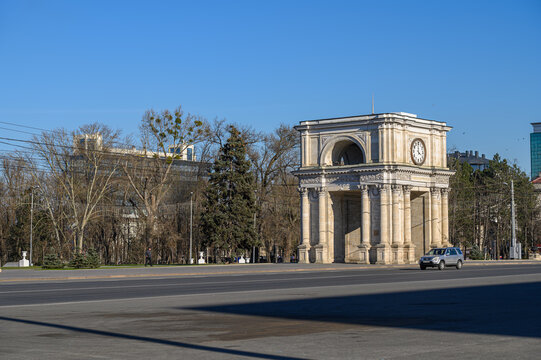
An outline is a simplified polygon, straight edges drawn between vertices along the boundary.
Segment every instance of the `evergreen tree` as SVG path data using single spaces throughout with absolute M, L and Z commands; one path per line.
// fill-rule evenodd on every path
M 205 194 L 204 210 L 201 216 L 201 230 L 204 236 L 203 246 L 213 247 L 218 257 L 222 255 L 221 251 L 225 251 L 227 255 L 231 256 L 249 252 L 252 246 L 256 245 L 256 236 L 254 227 L 255 197 L 254 191 L 255 187 L 254 177 L 247 156 L 246 144 L 240 133 L 234 126 L 230 126 L 228 130 L 230 137 L 220 150 L 219 155 L 214 165 Z

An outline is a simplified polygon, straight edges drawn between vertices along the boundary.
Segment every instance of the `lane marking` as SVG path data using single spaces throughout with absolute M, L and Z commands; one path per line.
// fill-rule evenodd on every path
M 225 281 L 205 281 L 207 282 L 187 283 L 153 284 L 127 285 L 101 286 L 96 286 L 72 288 L 36 289 L 32 290 L 14 290 L 0 291 L 1 294 L 32 293 L 62 291 L 91 290 L 116 289 L 150 287 L 167 287 L 193 285 L 204 285 L 223 284 Z M 398 276 L 407 275 L 407 273 L 380 273 L 380 272 L 365 274 L 352 274 L 333 276 L 318 276 L 319 272 L 314 272 L 313 276 L 309 277 L 283 278 L 260 279 L 228 281 L 232 284 L 278 281 L 313 280 L 325 279 L 348 278 L 356 278 L 372 276 L 376 277 L 391 276 Z M 488 270 L 486 269 L 466 269 L 461 272 L 480 272 Z M 432 276 L 430 271 L 422 273 L 425 276 Z M 509 268 L 509 270 L 518 270 L 522 268 L 517 266 L 516 268 Z M 434 271 L 433 274 L 445 274 L 438 271 Z M 455 279 L 471 279 L 469 278 L 452 278 L 453 281 Z M 114 281 L 121 281 L 125 279 L 115 279 Z M 58 284 L 67 284 L 63 282 L 58 282 Z M 451 279 L 440 279 L 437 280 L 451 280 Z M 162 279 L 169 279 L 169 277 L 165 277 Z M 235 273 L 237 275 L 247 275 Z M 531 274 L 522 274 L 526 276 Z M 507 275 L 498 275 L 502 277 Z M 343 270 L 346 271 L 353 271 L 351 270 Z
M 167 295 L 162 296 L 158 295 L 154 295 L 128 298 L 102 299 L 94 300 L 86 300 L 46 303 L 11 305 L 0 305 L 0 308 L 8 308 L 29 307 L 54 305 L 52 306 L 63 305 L 91 303 L 123 301 L 133 301 L 157 298 L 180 298 L 198 296 L 207 296 L 240 293 L 237 289 L 236 291 L 226 291 L 205 293 L 189 294 Z M 289 288 L 281 289 L 267 289 L 243 290 L 242 293 L 270 292 L 283 291 L 287 292 L 290 291 L 298 292 L 302 290 L 309 290 L 325 288 L 346 288 L 354 286 L 359 287 L 372 287 L 376 286 L 398 284 L 398 288 L 386 290 L 377 293 L 383 293 L 404 292 L 399 287 L 408 287 L 408 291 L 417 291 L 420 289 L 409 289 L 410 285 L 425 284 L 429 285 L 426 281 L 403 281 L 384 283 L 369 284 L 337 285 L 313 286 L 297 288 L 293 289 Z M 468 280 L 476 279 L 479 280 L 485 280 L 489 279 L 496 280 L 504 280 L 508 278 L 519 278 L 519 280 L 511 283 L 525 283 L 532 282 L 532 280 L 524 279 L 525 276 L 534 276 L 539 277 L 540 274 L 522 274 L 518 275 L 508 275 L 489 277 L 491 278 L 483 277 L 462 278 L 454 279 L 447 279 L 447 282 L 442 284 L 441 280 L 428 280 L 428 282 L 435 282 L 437 286 L 432 286 L 428 288 L 431 290 L 443 289 L 456 287 L 456 284 L 449 284 L 449 281 Z M 494 285 L 493 281 L 485 284 L 460 284 L 460 287 L 470 287 Z M 315 296 L 315 298 L 325 298 L 329 296 Z M 304 296 L 306 295 L 291 294 L 297 296 Z
M 224 284 L 224 281 L 212 281 L 208 282 L 201 282 L 185 284 L 181 283 L 161 284 L 151 284 L 129 285 L 93 287 L 67 288 L 46 289 L 28 290 L 0 291 L 0 294 L 25 293 L 44 292 L 64 291 L 85 290 L 114 289 L 149 287 L 176 287 L 188 285 L 205 285 Z M 294 278 L 288 278 L 258 279 L 246 280 L 228 281 L 229 284 L 248 283 L 252 282 L 256 283 L 261 282 L 281 281 L 312 280 L 346 278 L 350 277 L 354 278 L 372 276 L 392 276 L 403 275 L 401 274 L 390 274 L 356 274 L 333 276 L 321 276 Z
M 367 269 L 370 270 L 399 270 L 405 268 L 417 268 L 418 264 L 404 264 L 402 265 L 380 265 L 380 267 L 375 267 L 375 265 L 358 265 L 350 268 L 338 267 L 313 268 L 305 269 L 285 269 L 233 271 L 213 272 L 189 273 L 150 274 L 130 274 L 108 275 L 88 275 L 60 277 L 38 278 L 22 278 L 0 279 L 0 283 L 17 282 L 31 282 L 52 281 L 75 280 L 110 279 L 143 278 L 168 277 L 183 277 L 217 275 L 236 275 L 255 274 L 274 273 L 297 272 L 343 271 L 350 271 Z M 527 263 L 465 263 L 464 267 L 479 266 L 514 266 L 521 267 L 527 265 L 541 265 L 539 262 L 529 262 Z
M 77 280 L 98 279 L 116 279 L 135 278 L 168 277 L 176 276 L 183 277 L 217 275 L 244 275 L 248 274 L 271 273 L 298 272 L 312 272 L 336 270 L 344 270 L 339 268 L 323 268 L 319 269 L 296 269 L 266 270 L 244 271 L 205 272 L 199 273 L 179 273 L 157 274 L 131 274 L 111 275 L 79 276 L 73 276 L 49 278 L 24 278 L 0 279 L 0 282 L 22 282 L 33 281 L 37 282 L 42 281 Z M 370 267 L 357 267 L 350 270 L 361 269 L 370 269 Z
M 53 278 L 24 278 L 0 279 L 0 283 L 31 282 L 55 281 L 76 280 L 102 280 L 106 279 L 117 280 L 122 280 L 134 278 L 167 278 L 176 276 L 179 277 L 191 277 L 215 275 L 227 275 L 274 274 L 302 272 L 341 271 L 351 271 L 368 269 L 369 270 L 394 270 L 418 268 L 417 264 L 405 264 L 401 265 L 392 265 L 374 268 L 374 265 L 357 266 L 346 269 L 342 267 L 338 268 L 334 267 L 303 269 L 282 269 L 262 270 L 240 271 L 207 272 L 195 273 L 180 273 L 158 274 L 131 274 L 109 275 L 88 275 L 59 277 Z M 468 268 L 472 266 L 478 267 L 481 266 L 489 266 L 493 265 L 500 266 L 506 265 L 511 266 L 510 269 L 519 269 L 526 265 L 541 265 L 541 263 L 503 264 L 502 263 L 492 264 L 475 264 L 465 264 L 464 266 Z
M 16 290 L 0 291 L 0 294 L 32 293 L 49 292 L 69 292 L 81 290 L 94 290 L 117 289 L 138 288 L 147 287 L 151 288 L 168 287 L 176 287 L 180 286 L 193 285 L 197 286 L 202 285 L 224 284 L 224 281 L 205 281 L 207 282 L 188 283 L 190 284 L 182 283 L 157 284 L 122 285 L 85 287 L 71 288 L 55 288 L 27 290 Z M 334 276 L 316 276 L 320 274 L 315 273 L 312 277 L 281 278 L 263 279 L 240 280 L 230 281 L 227 282 L 233 285 L 243 283 L 261 283 L 274 281 L 281 282 L 294 281 L 327 279 L 344 278 L 357 278 L 373 276 L 375 277 L 408 275 L 405 273 L 387 273 L 353 274 Z M 438 271 L 433 274 L 444 274 Z M 469 278 L 452 278 L 455 279 L 471 279 Z M 431 272 L 425 272 L 423 275 L 429 274 Z M 525 276 L 530 274 L 521 274 Z M 483 271 L 486 269 L 481 269 L 479 270 Z M 507 275 L 499 275 L 503 277 Z M 510 276 L 516 276 L 511 274 Z

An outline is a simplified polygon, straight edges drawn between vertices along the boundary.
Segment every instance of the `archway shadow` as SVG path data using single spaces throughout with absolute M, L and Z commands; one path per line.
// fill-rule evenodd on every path
M 541 303 L 541 282 L 531 282 L 518 284 L 465 287 L 377 294 L 343 296 L 276 301 L 270 301 L 210 306 L 184 307 L 181 309 L 231 314 L 301 320 L 377 326 L 480 334 L 503 335 L 536 338 L 541 338 L 541 313 L 538 308 Z
M 231 355 L 232 356 L 238 356 L 261 359 L 284 360 L 301 360 L 302 358 L 283 356 L 247 351 L 194 344 L 183 342 L 156 338 L 126 334 L 115 332 L 91 329 L 46 322 L 37 321 L 10 317 L 0 316 L 0 320 L 16 323 L 54 328 L 64 330 L 94 335 L 117 338 L 127 340 L 132 340 L 144 342 L 177 347 L 203 351 L 213 352 Z

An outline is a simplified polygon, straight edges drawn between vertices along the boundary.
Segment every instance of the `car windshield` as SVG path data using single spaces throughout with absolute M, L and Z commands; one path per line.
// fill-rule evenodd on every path
M 432 249 L 425 255 L 444 255 L 445 251 L 445 249 Z

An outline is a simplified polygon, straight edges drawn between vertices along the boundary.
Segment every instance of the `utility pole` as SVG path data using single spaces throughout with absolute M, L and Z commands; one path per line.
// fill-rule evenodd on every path
M 257 206 L 257 189 L 255 189 L 255 200 L 256 206 L 254 210 L 254 233 L 257 240 L 257 229 L 256 224 Z M 255 244 L 252 248 L 252 263 L 254 263 L 256 262 L 255 255 L 256 257 L 255 250 Z
M 32 258 L 33 250 L 33 192 L 34 188 L 32 186 L 31 191 L 31 205 L 30 224 L 30 247 L 29 260 L 30 266 L 33 266 Z
M 252 252 L 252 263 L 255 263 L 255 245 L 253 245 Z M 256 212 L 254 212 L 254 233 L 257 233 L 256 228 L 257 230 L 256 225 Z M 257 238 L 257 235 L 256 236 Z
M 193 264 L 192 253 L 192 242 L 193 222 L 193 192 L 190 192 L 190 240 L 189 259 L 189 263 L 192 264 Z
M 521 252 L 520 245 L 517 249 L 516 237 L 515 220 L 515 214 L 514 191 L 514 183 L 512 179 L 511 181 L 511 223 L 512 235 L 510 251 L 510 258 L 513 259 L 521 259 Z

